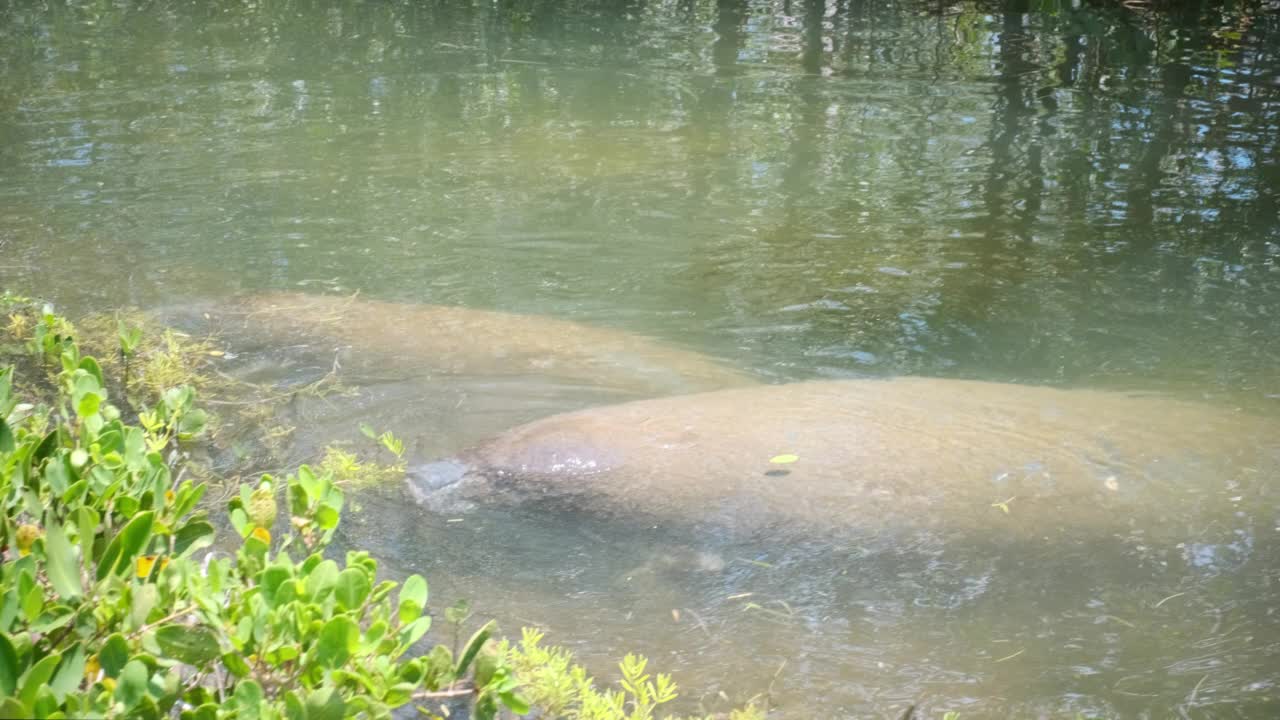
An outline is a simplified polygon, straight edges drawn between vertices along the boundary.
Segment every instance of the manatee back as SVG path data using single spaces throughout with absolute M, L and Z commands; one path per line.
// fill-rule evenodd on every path
M 529 496 L 570 495 L 607 512 L 736 524 L 799 523 L 816 528 L 855 525 L 862 527 L 988 528 L 1025 536 L 1050 534 L 1072 528 L 1126 528 L 1140 521 L 1159 524 L 1190 504 L 1222 505 L 1223 494 L 1276 464 L 1275 423 L 1236 412 L 1156 397 L 947 380 L 900 379 L 888 381 L 832 381 L 749 388 L 635 402 L 559 415 L 502 434 L 473 451 L 471 463 Z M 795 461 L 781 465 L 771 459 L 794 454 Z

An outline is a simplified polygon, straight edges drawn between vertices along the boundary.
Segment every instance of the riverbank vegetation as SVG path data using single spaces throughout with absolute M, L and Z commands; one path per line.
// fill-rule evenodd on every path
M 671 676 L 650 672 L 644 657 L 626 656 L 618 689 L 602 687 L 563 649 L 541 645 L 542 633 L 527 628 L 517 643 L 501 639 L 493 622 L 471 629 L 466 613 L 446 614 L 455 640 L 430 645 L 427 580 L 415 574 L 399 582 L 380 577 L 377 559 L 357 550 L 335 558 L 330 545 L 346 504 L 343 485 L 403 470 L 403 445 L 393 434 L 368 432 L 396 461 L 383 466 L 331 448 L 320 465 L 233 485 L 225 502 L 212 500 L 215 478 L 200 462 L 201 448 L 235 419 L 213 415 L 202 406 L 200 392 L 232 392 L 237 384 L 209 363 L 220 351 L 215 343 L 152 327 L 134 319 L 77 324 L 26 298 L 4 295 L 0 344 L 0 713 L 7 717 L 278 718 L 319 720 L 352 717 L 385 718 L 398 708 L 414 708 L 421 717 L 444 718 L 463 710 L 476 719 L 537 710 L 540 717 L 648 720 L 679 694 Z M 765 711 L 753 706 L 730 715 L 735 720 L 762 718 Z

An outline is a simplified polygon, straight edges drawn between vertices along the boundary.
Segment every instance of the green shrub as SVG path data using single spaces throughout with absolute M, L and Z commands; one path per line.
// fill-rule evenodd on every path
M 377 580 L 377 562 L 364 553 L 349 553 L 341 564 L 323 555 L 340 519 L 344 495 L 328 476 L 304 467 L 284 481 L 285 513 L 279 513 L 274 480 L 266 475 L 255 489 L 243 485 L 230 504 L 230 519 L 240 538 L 228 548 L 196 557 L 214 543 L 215 531 L 199 503 L 207 485 L 181 479 L 179 447 L 202 434 L 207 421 L 188 386 L 167 389 L 129 425 L 109 399 L 106 380 L 96 359 L 82 356 L 65 320 L 46 312 L 32 334 L 32 349 L 57 362 L 56 395 L 46 408 L 16 401 L 12 367 L 0 373 L 0 543 L 0 697 L 0 715 L 27 717 L 66 717 L 299 718 L 388 717 L 395 707 L 436 697 L 470 696 L 476 717 L 492 717 L 500 704 L 523 712 L 511 671 L 502 663 L 485 667 L 484 683 L 475 683 L 474 659 L 494 629 L 484 626 L 456 658 L 442 645 L 425 654 L 411 654 L 429 628 L 426 581 L 414 575 L 401 584 Z M 279 514 L 287 516 L 280 538 L 271 537 Z

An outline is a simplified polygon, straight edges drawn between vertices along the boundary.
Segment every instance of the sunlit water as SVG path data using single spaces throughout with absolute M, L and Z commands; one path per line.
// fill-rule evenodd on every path
M 71 312 L 107 305 L 167 308 L 259 289 L 355 292 L 383 299 L 535 313 L 633 331 L 720 357 L 768 381 L 905 373 L 1156 391 L 1280 414 L 1280 26 L 1273 8 L 1197 13 L 1114 6 L 718 1 L 642 3 L 0 3 L 0 275 L 6 288 L 52 297 Z M 1011 545 L 886 547 L 856 533 L 782 543 L 530 513 L 478 511 L 455 522 L 414 507 L 400 487 L 366 494 L 346 523 L 342 542 L 372 549 L 394 573 L 425 572 L 437 607 L 463 596 L 510 631 L 538 623 L 605 677 L 621 652 L 644 651 L 685 686 L 685 709 L 720 708 L 766 692 L 782 716 L 898 717 L 913 702 L 931 717 L 1065 716 L 1077 711 L 1128 717 L 1270 717 L 1280 715 L 1280 572 L 1274 468 L 1263 467 L 1234 514 L 1176 548 L 1129 542 L 1052 549 Z M 410 377 L 364 369 L 346 377 L 362 394 L 293 406 L 296 460 L 335 440 L 355 441 L 360 421 L 399 432 L 419 459 L 441 456 L 511 426 L 556 412 L 631 398 L 614 390 L 532 377 Z M 332 367 L 320 348 L 247 348 L 234 370 L 282 383 L 316 379 Z

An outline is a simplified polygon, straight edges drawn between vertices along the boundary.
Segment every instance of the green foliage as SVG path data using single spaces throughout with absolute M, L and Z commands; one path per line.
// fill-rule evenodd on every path
M 389 431 L 379 434 L 370 426 L 363 424 L 359 427 L 363 435 L 374 441 L 394 457 L 394 463 L 384 464 L 374 460 L 362 461 L 358 455 L 334 446 L 327 447 L 323 457 L 319 463 L 319 470 L 333 478 L 338 486 L 355 488 L 366 487 L 402 479 L 406 471 L 406 464 L 403 457 L 405 450 L 403 441 Z
M 493 717 L 500 706 L 525 711 L 511 669 L 483 651 L 495 628 L 487 624 L 473 638 L 458 661 L 444 646 L 422 655 L 413 652 L 429 628 L 426 581 L 414 575 L 402 585 L 377 578 L 378 563 L 364 552 L 350 552 L 341 563 L 324 556 L 339 521 L 345 497 L 330 475 L 304 466 L 284 480 L 284 513 L 280 513 L 274 478 L 265 475 L 255 487 L 242 486 L 227 508 L 238 537 L 228 552 L 198 554 L 214 543 L 214 528 L 200 502 L 207 486 L 181 479 L 181 454 L 169 451 L 204 434 L 207 422 L 190 385 L 165 388 L 137 412 L 138 424 L 126 423 L 111 398 L 101 364 L 81 354 L 71 324 L 46 309 L 26 331 L 29 350 L 56 367 L 56 390 L 47 407 L 19 403 L 14 395 L 12 368 L 0 373 L 0 616 L 0 714 L 23 716 L 235 718 L 389 717 L 393 708 L 439 695 L 472 698 L 476 717 Z M 121 355 L 131 357 L 142 340 L 129 330 L 120 331 Z M 285 531 L 273 537 L 279 513 L 288 515 Z
M 547 718 L 575 718 L 579 720 L 653 720 L 659 707 L 676 699 L 679 690 L 669 675 L 659 673 L 654 677 L 647 672 L 647 659 L 642 656 L 628 654 L 618 666 L 621 673 L 620 689 L 599 688 L 583 667 L 574 663 L 572 654 L 564 648 L 542 645 L 543 633 L 526 627 L 517 646 L 503 640 L 496 649 L 522 681 L 521 692 L 531 705 L 539 708 Z M 752 704 L 730 713 L 729 720 L 763 720 L 766 712 Z

